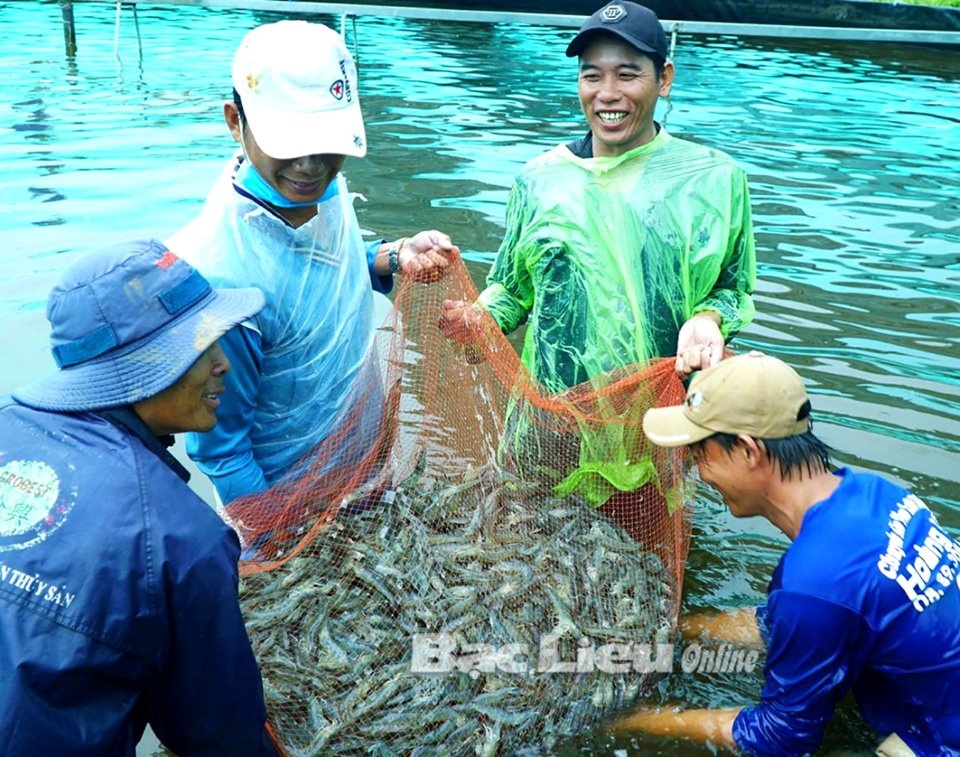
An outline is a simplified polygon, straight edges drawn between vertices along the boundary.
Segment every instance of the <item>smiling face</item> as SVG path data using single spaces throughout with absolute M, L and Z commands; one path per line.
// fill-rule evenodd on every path
M 208 431 L 216 425 L 216 411 L 220 404 L 219 396 L 225 391 L 223 377 L 230 369 L 230 364 L 218 341 L 214 342 L 200 356 L 186 373 L 172 385 L 160 393 L 133 405 L 133 409 L 149 429 L 158 436 L 189 431 Z
M 653 139 L 656 135 L 654 112 L 658 98 L 669 94 L 673 79 L 673 64 L 667 60 L 658 79 L 653 60 L 618 37 L 607 33 L 599 33 L 591 40 L 580 56 L 578 91 L 581 105 L 593 135 L 593 156 L 618 156 Z
M 243 146 L 245 154 L 262 178 L 288 200 L 299 203 L 313 203 L 306 208 L 275 208 L 279 213 L 297 227 L 316 215 L 316 204 L 341 169 L 345 161 L 345 156 L 337 154 L 322 154 L 303 156 L 291 159 L 276 159 L 262 151 L 248 123 L 242 123 L 235 103 L 229 102 L 224 105 L 225 119 L 236 141 Z

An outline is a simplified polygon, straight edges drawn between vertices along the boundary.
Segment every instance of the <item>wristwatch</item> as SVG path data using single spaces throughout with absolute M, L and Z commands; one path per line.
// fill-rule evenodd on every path
M 399 252 L 406 240 L 404 239 L 400 239 L 391 244 L 388 249 L 388 261 L 391 274 L 395 274 L 400 270 L 399 259 Z

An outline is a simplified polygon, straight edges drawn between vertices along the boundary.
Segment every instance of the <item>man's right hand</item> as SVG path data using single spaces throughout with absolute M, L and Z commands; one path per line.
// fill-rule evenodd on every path
M 461 300 L 445 300 L 442 304 L 442 310 L 438 323 L 439 328 L 446 338 L 463 345 L 473 345 L 479 340 L 482 329 L 483 314 L 474 308 L 471 303 Z

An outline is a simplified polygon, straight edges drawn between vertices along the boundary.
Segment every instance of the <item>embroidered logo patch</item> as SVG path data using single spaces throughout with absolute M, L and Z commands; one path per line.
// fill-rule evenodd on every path
M 601 18 L 604 23 L 616 23 L 626 16 L 626 11 L 624 7 L 620 5 L 612 5 L 602 10 Z
M 63 525 L 74 503 L 60 497 L 61 487 L 58 475 L 52 467 L 42 461 L 12 460 L 0 467 L 0 552 L 27 548 L 40 542 Z
M 330 86 L 329 90 L 333 97 L 338 100 L 342 100 L 344 95 L 344 84 L 343 80 L 337 80 Z
M 172 251 L 168 251 L 154 264 L 158 267 L 166 271 L 179 259 Z

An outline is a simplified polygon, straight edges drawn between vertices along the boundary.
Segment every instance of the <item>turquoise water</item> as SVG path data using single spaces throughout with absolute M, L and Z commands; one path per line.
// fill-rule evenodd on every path
M 676 50 L 677 80 L 666 120 L 673 133 L 719 147 L 736 156 L 750 174 L 759 259 L 758 319 L 741 336 L 738 349 L 760 348 L 790 360 L 810 382 L 820 435 L 839 450 L 840 462 L 887 475 L 916 489 L 954 533 L 960 532 L 960 190 L 956 168 L 960 145 L 960 52 L 893 45 L 853 45 L 681 36 Z M 156 6 L 124 9 L 116 49 L 114 3 L 75 3 L 78 55 L 67 60 L 57 2 L 0 2 L 0 63 L 8 74 L 0 88 L 0 203 L 0 311 L 6 336 L 0 372 L 0 393 L 50 370 L 44 298 L 63 267 L 79 253 L 107 242 L 139 235 L 166 236 L 193 215 L 233 145 L 220 118 L 220 103 L 229 93 L 229 60 L 245 30 L 276 15 Z M 436 23 L 363 18 L 346 35 L 358 51 L 370 154 L 345 166 L 352 188 L 370 199 L 358 207 L 362 225 L 389 238 L 432 227 L 447 230 L 461 246 L 479 284 L 500 241 L 508 185 L 523 161 L 584 130 L 575 91 L 575 65 L 562 55 L 570 30 L 521 26 Z M 787 541 L 764 521 L 733 521 L 714 497 L 705 492 L 698 505 L 686 590 L 687 608 L 742 606 L 762 601 L 766 581 Z M 701 705 L 739 704 L 757 697 L 760 672 L 738 677 L 671 676 L 661 682 L 664 698 Z M 847 710 L 832 727 L 824 752 L 863 748 L 869 741 Z M 588 734 L 582 746 L 597 753 L 632 746 Z M 694 754 L 688 746 L 647 741 L 643 753 Z

